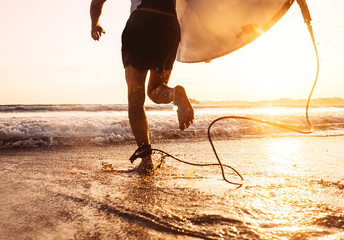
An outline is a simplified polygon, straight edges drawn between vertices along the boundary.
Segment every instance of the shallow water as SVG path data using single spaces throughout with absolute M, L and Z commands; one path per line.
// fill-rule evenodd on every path
M 143 177 L 137 174 L 118 171 L 134 168 L 128 159 L 136 148 L 134 144 L 124 144 L 108 146 L 88 146 L 69 148 L 7 149 L 0 152 L 0 193 L 2 199 L 0 203 L 0 238 L 7 239 L 199 239 L 344 239 L 344 149 L 342 148 L 344 137 L 322 137 L 308 136 L 280 137 L 243 138 L 220 140 L 213 139 L 223 163 L 233 166 L 244 176 L 244 185 L 240 188 L 225 182 L 218 167 L 196 167 L 183 164 L 167 157 L 162 167 L 154 175 Z M 182 159 L 198 163 L 216 163 L 209 143 L 205 141 L 174 140 L 166 142 L 155 142 L 154 147 L 164 150 Z M 107 172 L 102 169 L 102 162 L 106 162 L 115 168 L 118 172 Z M 230 181 L 240 181 L 228 168 L 225 174 Z
M 212 130 L 216 148 L 223 163 L 233 166 L 244 178 L 242 188 L 224 182 L 218 167 L 196 167 L 183 164 L 167 157 L 163 165 L 154 175 L 143 177 L 132 173 L 120 172 L 107 172 L 102 169 L 102 161 L 112 164 L 115 169 L 129 169 L 133 167 L 128 160 L 136 147 L 133 143 L 130 128 L 123 106 L 98 112 L 98 106 L 88 111 L 66 109 L 37 111 L 9 112 L 2 113 L 0 127 L 0 189 L 1 200 L 0 205 L 0 239 L 164 239 L 169 238 L 190 239 L 344 239 L 344 163 L 343 108 L 318 108 L 311 111 L 311 121 L 315 123 L 316 133 L 307 136 L 277 131 L 269 126 L 264 126 L 232 120 L 217 123 Z M 303 108 L 253 108 L 231 109 L 198 108 L 196 112 L 197 118 L 191 128 L 183 132 L 178 131 L 174 112 L 157 109 L 147 112 L 154 146 L 185 160 L 197 163 L 217 163 L 210 145 L 205 139 L 207 126 L 214 118 L 224 115 L 243 115 L 299 124 L 304 124 Z M 241 182 L 231 169 L 226 169 L 226 176 L 230 181 Z M 166 143 L 160 139 L 170 139 Z
M 280 138 L 245 139 L 226 141 L 217 141 L 216 144 L 224 163 L 233 165 L 245 178 L 243 187 L 238 189 L 222 180 L 220 171 L 216 168 L 203 168 L 188 166 L 168 159 L 164 166 L 154 176 L 142 178 L 134 177 L 129 174 L 115 174 L 117 184 L 113 190 L 109 192 L 106 210 L 111 214 L 128 213 L 130 217 L 136 218 L 153 228 L 172 233 L 195 237 L 216 239 L 344 239 L 344 233 L 344 154 L 344 150 L 340 147 L 344 141 L 344 137 L 314 137 Z M 215 158 L 211 156 L 210 149 L 205 142 L 183 143 L 179 151 L 187 155 L 179 157 L 190 159 L 198 163 L 202 157 L 204 162 Z M 231 172 L 227 171 L 228 177 L 235 181 L 239 181 Z

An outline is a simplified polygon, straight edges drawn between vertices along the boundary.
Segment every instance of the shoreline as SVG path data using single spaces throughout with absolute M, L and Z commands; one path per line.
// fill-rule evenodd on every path
M 112 104 L 8 104 L 0 105 L 0 113 L 9 113 L 32 112 L 32 113 L 39 112 L 68 112 L 72 111 L 77 112 L 77 111 L 84 112 L 109 112 L 113 111 L 120 112 L 127 112 L 127 103 L 122 103 L 116 104 L 110 103 Z M 206 101 L 198 101 L 194 99 L 189 99 L 195 109 L 212 108 L 214 109 L 219 108 L 266 108 L 273 107 L 280 108 L 278 107 L 287 108 L 305 108 L 307 104 L 307 99 L 297 99 L 281 98 L 283 99 L 254 101 L 238 100 Z M 310 108 L 344 108 L 344 98 L 332 97 L 334 98 L 319 98 L 311 99 L 310 104 Z M 147 112 L 152 111 L 171 111 L 173 105 L 169 104 L 157 104 L 149 103 L 145 105 Z
M 338 192 L 342 190 L 344 155 L 341 147 L 344 137 L 334 137 L 315 138 L 306 136 L 302 138 L 297 137 L 236 139 L 232 141 L 216 141 L 217 149 L 224 163 L 231 165 L 239 171 L 245 178 L 243 187 L 239 189 L 224 182 L 219 168 L 199 168 L 183 164 L 167 159 L 162 168 L 151 176 L 143 177 L 139 175 L 121 171 L 135 167 L 139 162 L 132 165 L 128 159 L 136 149 L 136 143 L 124 143 L 105 146 L 82 146 L 27 149 L 9 149 L 0 152 L 0 215 L 0 239 L 16 240 L 27 239 L 180 239 L 219 239 L 222 235 L 236 239 L 272 237 L 271 228 L 263 226 L 274 224 L 282 233 L 285 225 L 276 225 L 276 220 L 288 223 L 292 222 L 293 229 L 280 235 L 276 231 L 274 237 L 292 237 L 299 230 L 306 235 L 305 227 L 311 233 L 316 230 L 325 236 L 341 236 L 344 204 L 343 199 Z M 154 141 L 153 146 L 164 150 L 182 159 L 198 163 L 217 163 L 210 145 L 207 140 L 197 141 L 183 139 Z M 102 161 L 112 164 L 117 171 L 108 173 L 102 169 Z M 327 221 L 332 221 L 339 227 L 322 230 Z M 236 181 L 232 172 L 228 171 L 225 175 Z M 290 207 L 290 215 L 283 215 L 286 207 Z M 273 211 L 265 208 L 268 204 L 272 205 Z M 319 213 L 315 205 L 320 207 Z M 267 223 L 262 226 L 259 222 Z

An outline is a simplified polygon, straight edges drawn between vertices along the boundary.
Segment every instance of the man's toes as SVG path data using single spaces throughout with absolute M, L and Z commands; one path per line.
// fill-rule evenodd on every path
M 189 121 L 189 126 L 191 126 L 193 122 L 193 120 Z
M 184 130 L 190 127 L 192 123 L 192 121 L 184 121 L 186 122 L 182 122 L 179 124 L 179 128 L 182 130 Z

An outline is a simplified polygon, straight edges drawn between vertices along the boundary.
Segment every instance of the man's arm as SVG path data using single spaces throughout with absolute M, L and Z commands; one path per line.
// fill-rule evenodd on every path
M 94 40 L 99 40 L 100 37 L 102 33 L 106 33 L 105 32 L 99 23 L 99 19 L 102 12 L 102 10 L 104 3 L 107 0 L 92 0 L 90 9 L 90 13 L 92 25 L 91 30 L 91 35 Z

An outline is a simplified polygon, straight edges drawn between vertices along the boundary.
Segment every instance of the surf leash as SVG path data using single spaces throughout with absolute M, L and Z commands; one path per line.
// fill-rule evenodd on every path
M 311 16 L 307 5 L 306 0 L 297 0 L 303 16 L 304 21 L 307 25 L 312 41 L 316 57 L 317 67 L 316 76 L 313 85 L 309 94 L 306 106 L 306 112 L 305 112 L 307 124 L 309 128 L 308 130 L 299 129 L 287 124 L 283 123 L 270 121 L 259 119 L 249 117 L 239 116 L 226 116 L 215 119 L 208 127 L 208 138 L 219 165 L 221 168 L 222 175 L 224 180 L 229 183 L 233 184 L 232 182 L 228 181 L 225 176 L 223 165 L 218 155 L 215 147 L 212 140 L 211 135 L 211 128 L 216 122 L 227 119 L 240 119 L 258 122 L 285 129 L 289 130 L 303 134 L 309 134 L 314 132 L 314 127 L 309 118 L 309 108 L 311 99 L 316 85 L 318 81 L 319 73 L 319 57 L 315 39 L 311 23 Z M 243 186 L 241 183 L 233 183 L 237 185 Z M 239 173 L 235 170 L 236 173 L 243 179 Z
M 159 152 L 166 156 L 183 163 L 190 165 L 203 167 L 214 166 L 220 166 L 223 180 L 232 185 L 237 185 L 239 189 L 244 183 L 234 182 L 227 179 L 225 173 L 225 168 L 229 168 L 239 177 L 242 182 L 244 179 L 240 173 L 234 168 L 228 165 L 223 164 L 217 152 L 211 136 L 211 128 L 216 122 L 227 119 L 237 119 L 253 121 L 285 129 L 299 133 L 304 134 L 310 134 L 314 132 L 314 127 L 309 118 L 309 108 L 311 99 L 316 85 L 318 81 L 319 73 L 319 57 L 315 39 L 311 23 L 311 16 L 307 5 L 306 0 L 296 0 L 300 7 L 304 20 L 307 25 L 313 44 L 314 49 L 317 61 L 317 68 L 315 80 L 312 87 L 307 100 L 305 116 L 309 129 L 306 130 L 297 128 L 294 126 L 279 122 L 270 121 L 266 120 L 249 117 L 232 115 L 220 117 L 212 121 L 209 126 L 207 132 L 209 141 L 218 163 L 194 163 L 183 160 L 176 157 L 162 150 L 158 149 L 152 149 L 150 145 L 146 145 L 141 147 L 137 149 L 130 159 L 132 163 L 138 158 L 141 158 L 154 152 Z

